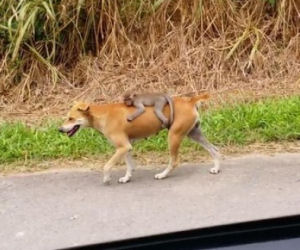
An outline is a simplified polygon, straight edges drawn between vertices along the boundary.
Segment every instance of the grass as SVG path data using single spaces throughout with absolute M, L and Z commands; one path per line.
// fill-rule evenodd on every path
M 230 106 L 215 110 L 211 110 L 204 112 L 201 116 L 202 129 L 210 141 L 219 146 L 238 145 L 248 145 L 255 142 L 264 142 L 290 140 L 300 140 L 300 96 L 278 99 L 268 99 L 256 102 Z M 75 158 L 100 154 L 109 154 L 113 152 L 113 148 L 108 144 L 107 140 L 96 131 L 91 129 L 82 129 L 72 139 L 56 131 L 60 121 L 47 122 L 42 128 L 37 128 L 29 127 L 21 123 L 4 123 L 0 125 L 0 164 L 9 163 L 16 161 L 22 161 L 52 159 L 57 158 Z M 163 130 L 160 134 L 138 142 L 134 145 L 134 152 L 154 152 L 167 150 L 167 131 Z M 182 150 L 199 150 L 201 147 L 187 139 L 185 139 L 182 145 Z

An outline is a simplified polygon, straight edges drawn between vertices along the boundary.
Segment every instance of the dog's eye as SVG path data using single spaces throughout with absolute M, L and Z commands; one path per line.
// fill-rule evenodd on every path
M 74 118 L 73 117 L 69 117 L 68 121 L 69 120 L 70 121 L 74 121 Z

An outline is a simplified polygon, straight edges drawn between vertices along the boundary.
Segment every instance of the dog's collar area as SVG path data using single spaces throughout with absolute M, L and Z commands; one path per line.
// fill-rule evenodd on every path
M 70 137 L 74 135 L 78 130 L 80 127 L 80 125 L 75 125 L 72 129 L 67 132 L 67 135 Z

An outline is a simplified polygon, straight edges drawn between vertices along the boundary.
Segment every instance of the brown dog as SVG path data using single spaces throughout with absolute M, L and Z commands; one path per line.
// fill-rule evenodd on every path
M 153 112 L 153 107 L 146 107 L 146 112 L 132 122 L 127 122 L 127 116 L 132 113 L 135 109 L 134 107 L 128 107 L 124 104 L 120 103 L 114 104 L 106 104 L 102 105 L 90 104 L 80 102 L 75 104 L 68 113 L 68 117 L 59 130 L 61 132 L 67 133 L 70 136 L 74 135 L 80 127 L 91 127 L 99 131 L 110 140 L 110 141 L 116 148 L 116 152 L 108 162 L 104 165 L 104 183 L 109 183 L 110 179 L 110 169 L 124 156 L 127 167 L 126 175 L 118 180 L 123 183 L 130 181 L 132 174 L 133 164 L 130 152 L 132 148 L 131 141 L 138 138 L 145 138 L 162 130 L 160 121 Z M 202 101 L 208 99 L 209 95 L 205 94 L 197 96 L 191 97 L 174 97 L 174 121 L 169 130 L 168 139 L 170 154 L 170 161 L 168 167 L 162 172 L 154 176 L 157 179 L 164 179 L 178 164 L 178 150 L 183 137 L 187 136 L 200 144 L 210 153 L 214 160 L 214 167 L 209 171 L 214 174 L 219 173 L 219 160 L 220 156 L 216 148 L 210 143 L 206 139 L 203 135 L 199 127 L 198 114 L 198 108 L 197 104 Z M 168 104 L 164 109 L 164 115 L 169 118 L 170 112 Z

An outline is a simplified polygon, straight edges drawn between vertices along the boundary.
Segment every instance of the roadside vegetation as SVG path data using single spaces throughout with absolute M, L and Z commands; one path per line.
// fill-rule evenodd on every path
M 220 1 L 182 0 L 1 0 L 0 5 L 0 122 L 0 164 L 24 161 L 63 158 L 71 159 L 86 156 L 111 154 L 113 149 L 99 133 L 90 129 L 82 130 L 71 139 L 57 132 L 59 120 L 48 120 L 38 127 L 29 126 L 21 122 L 4 122 L 18 117 L 37 117 L 41 120 L 63 114 L 73 101 L 82 100 L 101 103 L 117 101 L 125 91 L 142 92 L 165 92 L 176 95 L 206 90 L 214 94 L 213 107 L 201 114 L 202 125 L 205 135 L 218 146 L 245 145 L 256 142 L 299 140 L 299 115 L 300 73 L 299 61 L 300 57 L 300 2 L 296 0 L 224 0 Z M 166 130 L 156 136 L 137 142 L 134 148 L 135 152 L 155 152 L 167 150 Z M 185 139 L 182 149 L 188 151 L 201 149 L 195 144 Z M 239 100 L 227 101 L 230 94 Z
M 201 112 L 201 125 L 204 132 L 211 142 L 221 147 L 231 145 L 246 145 L 256 142 L 264 142 L 294 140 L 300 140 L 300 96 L 285 98 L 270 98 L 262 101 L 246 103 L 238 105 L 232 105 L 212 110 Z M 96 131 L 91 129 L 82 129 L 70 138 L 56 131 L 61 121 L 49 121 L 38 127 L 29 127 L 22 123 L 0 123 L 0 164 L 5 164 L 17 161 L 43 160 L 47 159 L 66 158 L 72 159 L 97 155 L 113 153 L 113 149 L 108 143 L 106 139 Z M 144 140 L 136 142 L 134 146 L 134 152 L 158 152 L 167 150 L 167 131 L 165 130 L 157 135 Z M 182 150 L 188 151 L 201 150 L 201 147 L 186 138 L 182 146 Z
M 204 90 L 217 91 L 236 89 L 242 91 L 249 89 L 261 93 L 265 90 L 272 89 L 277 93 L 292 93 L 299 84 L 300 32 L 299 18 L 300 14 L 300 2 L 296 0 L 224 0 L 220 1 L 186 0 L 24 0 L 17 1 L 1 0 L 0 8 L 0 108 L 5 107 L 5 112 L 37 112 L 47 106 L 56 110 L 69 101 L 81 98 L 87 98 L 91 101 L 111 101 L 119 97 L 125 90 L 144 91 L 168 91 L 179 94 L 185 92 Z

